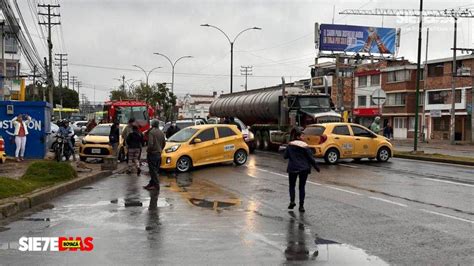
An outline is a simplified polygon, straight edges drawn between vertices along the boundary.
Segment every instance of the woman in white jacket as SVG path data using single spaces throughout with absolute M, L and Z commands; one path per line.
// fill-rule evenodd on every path
M 23 120 L 23 115 L 19 114 L 17 117 L 13 118 L 12 122 L 15 129 L 14 131 L 16 148 L 15 156 L 17 161 L 19 162 L 24 160 L 24 156 L 26 144 L 26 139 L 28 134 L 28 130 L 27 125 L 31 120 L 30 116 L 26 115 L 26 121 Z

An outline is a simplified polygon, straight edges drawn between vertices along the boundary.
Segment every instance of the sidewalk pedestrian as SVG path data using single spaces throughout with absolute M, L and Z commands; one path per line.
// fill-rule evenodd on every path
M 289 185 L 290 203 L 287 209 L 292 209 L 296 206 L 295 201 L 295 193 L 296 181 L 299 177 L 299 212 L 305 212 L 304 206 L 305 194 L 305 187 L 306 181 L 308 176 L 311 171 L 311 165 L 315 168 L 318 173 L 320 170 L 313 156 L 306 143 L 302 141 L 303 137 L 303 133 L 300 131 L 294 132 L 294 139 L 290 142 L 285 151 L 284 156 L 285 159 L 289 159 L 288 163 L 287 170 L 289 177 Z
M 109 137 L 109 142 L 112 147 L 112 155 L 115 157 L 117 157 L 118 151 L 118 147 L 120 139 L 120 135 L 119 122 L 117 119 L 112 125 L 110 130 Z
M 137 126 L 133 126 L 132 131 L 133 132 L 129 133 L 125 141 L 128 148 L 128 164 L 129 168 L 126 172 L 130 174 L 136 169 L 137 176 L 140 176 L 141 171 L 140 166 L 140 158 L 139 158 L 141 151 L 141 149 L 144 144 L 144 139 L 142 134 Z
M 388 122 L 383 131 L 383 134 L 386 138 L 391 139 L 392 139 L 393 135 L 393 129 L 390 123 L 391 122 Z
M 88 133 L 97 126 L 97 124 L 94 118 L 92 119 L 87 123 L 86 127 L 85 132 Z
M 149 168 L 150 176 L 150 180 L 148 185 L 144 186 L 145 189 L 150 190 L 159 190 L 160 188 L 158 176 L 159 174 L 159 170 L 161 163 L 161 153 L 166 144 L 165 140 L 165 136 L 159 128 L 159 120 L 153 119 L 151 124 L 152 128 L 148 132 L 147 160 Z
M 31 122 L 31 118 L 29 115 L 25 115 L 19 114 L 19 115 L 13 118 L 12 121 L 14 128 L 15 143 L 16 147 L 15 156 L 17 162 L 23 161 L 24 159 L 24 154 L 25 152 L 28 132 L 27 123 Z
M 376 117 L 375 117 L 374 121 L 371 125 L 370 128 L 374 133 L 378 134 L 382 133 L 379 131 L 381 131 L 380 124 L 380 117 L 378 116 Z
M 134 118 L 130 118 L 127 125 L 123 130 L 121 134 L 122 138 L 124 141 L 124 149 L 127 145 L 126 140 L 129 134 L 133 131 L 133 127 L 135 124 L 135 120 Z M 129 161 L 129 157 L 128 150 L 127 148 L 126 160 L 127 164 Z
M 166 132 L 166 138 L 168 139 L 175 134 L 180 131 L 180 129 L 177 125 L 175 121 L 173 121 L 170 126 Z

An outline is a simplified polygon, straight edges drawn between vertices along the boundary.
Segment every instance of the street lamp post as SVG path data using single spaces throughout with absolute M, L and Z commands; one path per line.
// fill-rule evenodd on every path
M 224 34 L 227 39 L 228 40 L 231 47 L 231 53 L 230 72 L 230 93 L 234 92 L 233 91 L 233 47 L 236 40 L 241 34 L 247 31 L 252 30 L 260 30 L 263 28 L 257 27 L 253 27 L 247 28 L 238 33 L 232 41 L 227 34 L 224 31 L 217 27 L 209 24 L 201 24 L 201 26 L 205 27 L 209 27 L 217 29 L 219 31 Z
M 139 69 L 144 72 L 144 73 L 146 77 L 146 84 L 148 87 L 149 83 L 149 77 L 152 72 L 157 69 L 161 68 L 163 67 L 156 67 L 148 71 L 147 71 L 143 68 L 137 65 L 132 65 L 135 67 Z
M 169 62 L 171 64 L 172 70 L 172 83 L 171 90 L 173 94 L 174 92 L 174 71 L 176 63 L 182 59 L 187 58 L 192 58 L 192 56 L 183 56 L 179 58 L 173 63 L 171 59 L 167 56 L 163 54 L 159 53 L 153 53 L 156 55 L 162 56 L 166 58 Z

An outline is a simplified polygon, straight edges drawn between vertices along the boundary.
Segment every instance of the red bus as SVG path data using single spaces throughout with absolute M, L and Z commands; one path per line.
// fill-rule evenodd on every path
M 108 115 L 104 116 L 104 122 L 108 123 L 112 123 L 113 121 L 118 120 L 120 124 L 127 124 L 130 118 L 134 118 L 141 131 L 144 132 L 150 128 L 150 118 L 154 117 L 154 111 L 152 107 L 145 102 L 141 101 L 131 100 L 123 100 L 119 101 L 109 101 L 105 102 L 104 107 L 104 112 Z

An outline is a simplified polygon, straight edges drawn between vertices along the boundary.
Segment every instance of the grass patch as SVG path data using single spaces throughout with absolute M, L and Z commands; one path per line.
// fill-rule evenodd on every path
M 474 158 L 468 157 L 453 156 L 449 155 L 440 154 L 434 153 L 436 154 L 428 154 L 424 153 L 412 154 L 411 152 L 407 151 L 395 151 L 395 157 L 398 155 L 405 157 L 418 158 L 432 159 L 439 160 L 444 160 L 461 163 L 465 162 L 474 164 Z
M 2 177 L 0 177 L 0 199 L 16 196 L 30 192 L 38 188 L 44 187 L 70 180 L 77 177 L 77 174 L 73 167 L 67 163 L 61 163 L 50 161 L 45 162 L 41 161 L 30 164 L 25 174 L 18 180 Z

